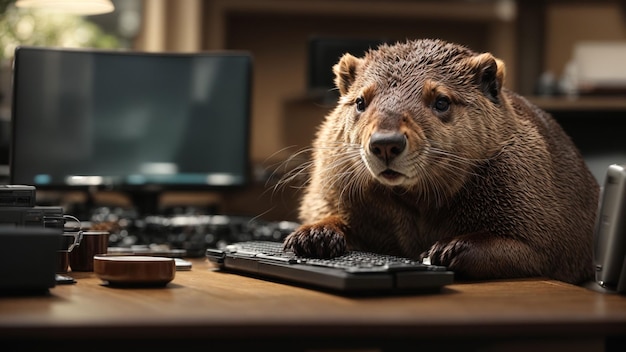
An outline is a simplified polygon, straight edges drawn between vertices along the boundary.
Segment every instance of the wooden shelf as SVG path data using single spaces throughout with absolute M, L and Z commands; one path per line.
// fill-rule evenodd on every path
M 444 20 L 483 21 L 490 21 L 507 20 L 508 13 L 496 2 L 489 1 L 483 2 L 451 1 L 444 2 L 430 1 L 368 1 L 364 2 L 352 0 L 310 1 L 256 0 L 217 0 L 212 2 L 212 11 L 231 12 L 301 14 L 329 16 L 345 15 L 356 16 L 367 16 L 405 18 L 436 18 Z
M 589 111 L 624 111 L 626 117 L 626 96 L 596 96 L 574 97 L 536 97 L 527 97 L 528 100 L 545 110 L 550 111 L 576 112 Z

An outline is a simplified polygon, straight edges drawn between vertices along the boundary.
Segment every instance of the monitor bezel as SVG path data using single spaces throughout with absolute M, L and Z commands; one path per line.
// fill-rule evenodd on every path
M 56 52 L 69 52 L 102 55 L 137 56 L 158 58 L 163 57 L 171 58 L 180 57 L 186 58 L 208 56 L 231 56 L 246 57 L 248 61 L 247 73 L 248 101 L 244 102 L 247 121 L 246 125 L 244 142 L 245 158 L 244 172 L 241 182 L 230 184 L 217 184 L 199 183 L 195 184 L 181 183 L 155 183 L 151 182 L 142 184 L 121 183 L 101 184 L 97 185 L 89 184 L 81 185 L 64 183 L 44 184 L 26 184 L 35 186 L 37 189 L 59 191 L 87 191 L 91 192 L 100 190 L 117 191 L 124 193 L 138 195 L 145 193 L 146 195 L 171 191 L 208 191 L 213 190 L 222 191 L 234 189 L 240 189 L 249 185 L 252 181 L 250 151 L 252 88 L 253 58 L 250 52 L 242 50 L 211 50 L 195 52 L 152 52 L 128 50 L 96 49 L 55 47 L 23 46 L 17 46 L 13 59 L 12 84 L 11 135 L 9 159 L 9 184 L 22 184 L 26 183 L 15 179 L 15 163 L 28 162 L 16 160 L 16 119 L 20 118 L 16 112 L 16 105 L 18 97 L 19 83 L 15 79 L 22 68 L 19 62 L 20 53 L 27 50 L 51 51 Z

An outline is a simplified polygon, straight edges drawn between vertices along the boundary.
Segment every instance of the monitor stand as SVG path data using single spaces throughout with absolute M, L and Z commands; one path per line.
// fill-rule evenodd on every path
M 160 207 L 160 201 L 162 190 L 158 189 L 144 189 L 140 190 L 118 190 L 128 198 L 134 211 L 138 217 L 143 217 L 151 215 L 159 215 L 163 212 Z M 98 203 L 96 194 L 100 190 L 95 187 L 90 187 L 85 193 L 85 200 L 71 210 L 71 215 L 76 217 L 82 221 L 89 221 L 93 214 L 94 210 L 103 205 Z
M 153 215 L 158 215 L 161 213 L 160 204 L 160 200 L 162 192 L 160 189 L 144 189 L 140 190 L 125 191 L 126 196 L 128 196 L 136 210 L 139 217 L 143 217 Z

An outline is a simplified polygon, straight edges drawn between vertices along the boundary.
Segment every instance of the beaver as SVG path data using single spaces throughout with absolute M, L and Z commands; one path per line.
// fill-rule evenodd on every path
M 284 239 L 283 249 L 302 256 L 330 258 L 354 249 L 424 260 L 429 258 L 431 264 L 447 266 L 459 280 L 481 280 L 528 277 L 546 277 L 578 285 L 593 278 L 593 231 L 600 187 L 574 143 L 553 117 L 504 85 L 505 63 L 490 53 L 473 51 L 467 46 L 438 39 L 421 39 L 382 44 L 358 57 L 345 53 L 333 67 L 334 81 L 340 95 L 336 104 L 320 125 L 311 144 L 311 160 L 298 212 L 301 225 Z

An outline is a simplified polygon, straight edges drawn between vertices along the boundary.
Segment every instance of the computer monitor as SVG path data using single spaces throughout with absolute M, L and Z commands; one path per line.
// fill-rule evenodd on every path
M 38 190 L 96 189 L 119 190 L 129 195 L 143 214 L 156 213 L 159 193 L 170 190 L 220 189 L 245 186 L 249 180 L 249 129 L 252 59 L 248 52 L 226 51 L 190 53 L 161 53 L 32 47 L 23 46 L 16 49 L 14 59 L 12 134 L 10 169 L 10 184 L 34 185 Z

